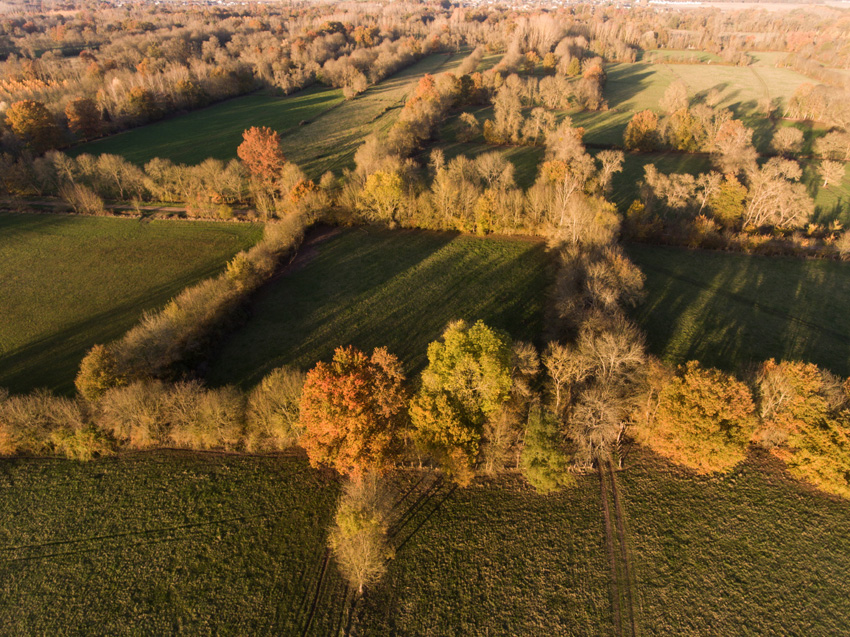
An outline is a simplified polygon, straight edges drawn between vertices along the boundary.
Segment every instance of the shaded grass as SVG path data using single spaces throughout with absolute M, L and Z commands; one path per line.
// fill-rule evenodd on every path
M 633 314 L 647 334 L 650 351 L 668 361 L 679 364 L 692 359 L 730 371 L 738 371 L 769 358 L 810 361 L 843 376 L 850 375 L 850 264 L 834 262 L 687 250 L 678 248 L 632 244 L 626 247 L 630 257 L 646 276 L 647 299 Z
M 60 460 L 0 460 L 0 482 L 5 496 L 0 500 L 0 605 L 3 609 L 3 634 L 10 635 L 89 633 L 95 626 L 100 634 L 301 634 L 317 582 L 338 489 L 337 482 L 311 469 L 300 459 L 221 456 L 157 451 L 83 463 Z M 331 604 L 318 606 L 314 625 L 326 624 L 340 611 Z
M 456 490 L 404 546 L 391 563 L 388 578 L 366 596 L 359 609 L 358 627 L 364 635 L 523 635 L 610 634 L 613 630 L 598 482 L 595 476 L 580 477 L 577 486 L 555 495 L 539 496 L 517 476 L 506 476 L 494 481 L 478 481 L 472 488 Z
M 285 154 L 315 179 L 330 170 L 338 174 L 345 168 L 353 168 L 355 152 L 370 133 L 388 130 L 396 120 L 408 94 L 425 74 L 449 71 L 462 62 L 465 52 L 453 54 L 433 54 L 377 84 L 355 98 L 347 101 L 305 126 L 299 127 L 281 141 Z
M 678 468 L 640 448 L 631 455 L 627 470 L 617 475 L 629 520 L 629 538 L 637 571 L 638 591 L 641 609 L 641 633 L 648 635 L 835 635 L 844 633 L 850 619 L 850 603 L 846 575 L 850 566 L 849 502 L 824 496 L 791 479 L 779 463 L 758 453 L 724 477 L 699 477 Z
M 197 164 L 210 157 L 223 160 L 234 159 L 244 130 L 252 126 L 267 126 L 283 134 L 299 126 L 301 120 L 310 120 L 343 101 L 342 90 L 316 85 L 284 97 L 257 93 L 227 100 L 211 106 L 74 147 L 68 153 L 74 156 L 84 153 L 121 155 L 140 166 L 156 157 L 171 159 L 174 163 Z
M 0 287 L 4 301 L 0 305 L 0 386 L 17 393 L 44 386 L 67 394 L 73 390 L 73 381 L 82 357 L 92 345 L 117 339 L 139 319 L 143 311 L 161 306 L 183 288 L 219 271 L 231 256 L 261 239 L 262 225 L 250 224 L 162 221 L 141 222 L 137 220 L 82 217 L 51 214 L 0 214 Z
M 214 384 L 237 383 L 247 386 L 254 384 L 271 369 L 284 364 L 307 368 L 319 360 L 330 359 L 336 347 L 351 344 L 365 350 L 384 345 L 401 359 L 409 373 L 424 367 L 428 342 L 438 339 L 448 322 L 455 319 L 482 320 L 495 327 L 505 329 L 515 338 L 536 342 L 542 329 L 542 309 L 547 281 L 547 257 L 541 244 L 530 241 L 472 237 L 446 233 L 370 228 L 345 229 L 319 242 L 306 245 L 292 270 L 265 288 L 256 301 L 247 324 L 235 332 L 212 362 L 207 378 Z

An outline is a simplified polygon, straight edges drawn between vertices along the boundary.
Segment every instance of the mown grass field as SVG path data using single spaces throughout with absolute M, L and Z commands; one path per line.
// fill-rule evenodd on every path
M 0 599 L 4 635 L 99 633 L 104 634 L 300 634 L 309 614 L 326 547 L 326 535 L 338 493 L 337 481 L 309 468 L 305 460 L 277 457 L 242 457 L 154 451 L 82 463 L 60 460 L 0 459 Z M 328 635 L 340 609 L 331 602 L 317 606 L 314 635 Z
M 424 508 L 431 518 L 398 551 L 385 581 L 368 595 L 357 611 L 357 625 L 363 635 L 434 635 L 457 636 L 516 635 L 604 635 L 613 633 L 612 617 L 598 477 L 591 475 L 578 478 L 578 485 L 559 494 L 540 497 L 517 476 L 479 481 L 470 488 L 455 490 L 438 508 L 429 504 Z M 439 494 L 433 498 L 438 504 L 443 496 Z
M 483 320 L 491 326 L 507 330 L 515 339 L 537 341 L 541 335 L 548 260 L 541 243 L 529 240 L 469 237 L 450 233 L 379 229 L 366 227 L 329 232 L 305 245 L 290 270 L 259 293 L 246 324 L 235 331 L 212 361 L 207 380 L 214 384 L 238 383 L 250 387 L 272 369 L 283 364 L 309 368 L 318 361 L 330 359 L 336 347 L 351 344 L 365 350 L 384 345 L 401 359 L 408 373 L 420 370 L 425 365 L 427 345 L 440 336 L 449 320 Z
M 356 98 L 346 101 L 338 107 L 313 120 L 310 124 L 298 128 L 283 138 L 282 145 L 285 155 L 307 172 L 310 177 L 317 178 L 330 169 L 338 174 L 345 168 L 353 168 L 354 153 L 370 133 L 388 130 L 395 121 L 409 93 L 423 76 L 451 70 L 461 63 L 466 53 L 431 55 L 404 69 L 367 90 Z
M 670 362 L 681 363 L 693 359 L 730 371 L 739 371 L 769 358 L 811 361 L 843 376 L 850 375 L 850 264 L 833 262 L 689 250 L 678 248 L 633 244 L 626 246 L 630 258 L 646 275 L 647 298 L 633 313 L 647 335 L 650 350 Z
M 282 98 L 264 93 L 256 93 L 227 100 L 214 105 L 74 147 L 68 153 L 75 156 L 83 153 L 120 155 L 141 166 L 155 157 L 170 159 L 176 163 L 197 164 L 210 157 L 223 160 L 234 159 L 244 130 L 253 126 L 269 126 L 284 135 L 298 127 L 301 121 L 312 119 L 343 101 L 342 90 L 316 85 Z
M 0 304 L 0 386 L 15 392 L 25 392 L 37 387 L 47 387 L 64 393 L 71 392 L 79 363 L 91 345 L 116 339 L 137 322 L 143 311 L 158 307 L 187 286 L 218 272 L 232 255 L 260 240 L 263 226 L 255 224 L 160 221 L 141 222 L 137 220 L 82 217 L 54 214 L 0 214 L 0 288 L 3 300 Z
M 647 452 L 636 448 L 627 462 L 627 470 L 618 474 L 618 482 L 628 519 L 628 533 L 638 590 L 640 630 L 643 635 L 837 635 L 846 633 L 850 615 L 847 574 L 850 569 L 850 503 L 820 494 L 790 478 L 780 463 L 757 453 L 726 476 L 700 477 L 681 469 Z

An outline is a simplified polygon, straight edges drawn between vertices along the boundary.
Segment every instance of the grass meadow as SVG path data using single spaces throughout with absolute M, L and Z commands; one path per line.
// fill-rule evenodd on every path
M 693 359 L 730 371 L 739 371 L 769 358 L 811 361 L 844 377 L 850 374 L 850 264 L 828 261 L 687 250 L 680 248 L 632 244 L 627 246 L 629 257 L 646 275 L 647 299 L 634 311 L 634 316 L 646 333 L 650 350 L 671 363 L 681 363 Z
M 626 470 L 618 474 L 618 483 L 628 520 L 628 536 L 637 584 L 640 633 L 646 635 L 836 635 L 845 633 L 850 617 L 850 601 L 846 575 L 850 567 L 850 534 L 846 533 L 850 515 L 850 502 L 828 497 L 790 478 L 781 463 L 757 451 L 728 475 L 715 477 L 697 476 L 638 448 L 629 457 Z
M 338 493 L 337 480 L 310 469 L 305 460 L 280 457 L 245 457 L 175 452 L 127 454 L 86 463 L 58 460 L 0 459 L 0 482 L 5 497 L 0 498 L 0 601 L 4 635 L 77 634 L 95 631 L 101 634 L 301 634 L 310 612 L 326 546 L 326 535 Z M 330 603 L 320 605 L 313 620 L 317 635 L 329 634 L 340 610 Z
M 269 126 L 283 135 L 298 127 L 301 121 L 312 119 L 343 101 L 342 90 L 319 85 L 315 85 L 290 95 L 282 97 L 260 92 L 230 99 L 211 106 L 130 130 L 74 147 L 68 153 L 75 156 L 84 153 L 121 155 L 140 166 L 156 157 L 169 159 L 176 163 L 197 164 L 210 157 L 223 160 L 234 159 L 244 130 L 252 126 Z
M 219 271 L 231 256 L 262 238 L 261 224 L 161 221 L 82 217 L 54 214 L 0 214 L 0 285 L 3 301 L 0 305 L 0 386 L 15 392 L 25 392 L 40 386 L 70 394 L 80 361 L 92 344 L 115 340 L 136 323 L 144 311 L 161 306 L 182 289 Z
M 409 373 L 421 370 L 425 366 L 427 345 L 440 336 L 449 320 L 483 320 L 492 326 L 507 330 L 514 338 L 537 342 L 542 329 L 542 314 L 547 284 L 547 256 L 541 243 L 529 240 L 482 238 L 446 233 L 360 227 L 317 235 L 303 247 L 298 258 L 283 275 L 258 294 L 246 324 L 234 332 L 212 360 L 207 377 L 212 384 L 238 383 L 244 386 L 256 384 L 268 371 L 283 364 L 305 368 L 332 357 L 335 347 L 351 344 L 365 350 L 384 345 L 401 359 Z

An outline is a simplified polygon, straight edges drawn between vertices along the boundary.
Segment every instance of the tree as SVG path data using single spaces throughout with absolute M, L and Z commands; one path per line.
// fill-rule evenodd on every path
M 610 150 L 603 150 L 596 155 L 596 159 L 602 164 L 599 173 L 598 178 L 601 190 L 605 193 L 610 192 L 612 179 L 614 174 L 621 172 L 624 160 L 624 154 L 622 151 Z
M 243 132 L 243 141 L 237 149 L 237 155 L 245 164 L 251 174 L 265 183 L 270 184 L 276 180 L 286 162 L 280 143 L 280 137 L 277 132 L 267 127 L 251 127 Z
M 28 100 L 23 100 L 14 103 L 8 108 L 5 114 L 7 124 L 14 134 L 33 148 L 36 152 L 41 153 L 56 147 L 60 140 L 59 129 L 52 115 L 42 102 Z
M 789 228 L 801 226 L 810 218 L 814 211 L 814 203 L 806 190 L 805 185 L 799 182 L 802 172 L 798 164 L 793 161 L 774 157 L 767 161 L 761 168 L 750 173 L 750 185 L 744 219 L 745 226 L 758 227 L 765 225 L 771 225 L 783 228 Z
M 691 468 L 700 473 L 727 471 L 745 459 L 747 444 L 755 431 L 757 424 L 752 396 L 747 386 L 719 370 L 703 368 L 697 361 L 690 361 L 671 379 L 665 379 L 651 388 L 640 413 L 636 415 L 637 424 L 633 430 L 636 440 L 673 461 Z
M 387 570 L 387 563 L 394 553 L 387 539 L 387 527 L 388 495 L 375 475 L 371 474 L 357 481 L 347 482 L 340 499 L 329 536 L 329 544 L 343 574 L 350 584 L 362 595 L 364 587 L 375 583 L 381 579 Z
M 114 387 L 123 386 L 126 382 L 119 373 L 116 359 L 113 353 L 109 348 L 102 345 L 95 344 L 82 360 L 75 382 L 76 389 L 83 398 L 90 402 L 95 402 L 108 390 Z
M 401 175 L 396 171 L 387 171 L 379 170 L 369 175 L 364 186 L 357 206 L 363 211 L 369 220 L 394 223 L 405 202 L 405 195 L 404 186 Z
M 248 396 L 246 415 L 246 446 L 252 450 L 256 450 L 269 448 L 283 450 L 294 445 L 302 433 L 300 421 L 300 405 L 305 376 L 300 370 L 284 367 L 280 367 L 267 374 Z
M 656 149 L 658 142 L 658 118 L 656 114 L 649 110 L 645 110 L 635 114 L 629 122 L 624 133 L 624 144 L 626 149 L 631 150 L 638 150 L 646 152 L 651 151 Z
M 370 358 L 353 346 L 337 348 L 331 363 L 320 362 L 306 374 L 300 405 L 301 425 L 304 430 L 301 441 L 313 466 L 324 465 L 332 467 L 342 474 L 357 478 L 371 471 L 381 472 L 390 466 L 398 446 L 405 421 L 406 396 L 403 387 L 404 377 L 399 360 L 384 348 L 375 349 Z
M 93 100 L 86 98 L 77 98 L 72 100 L 66 105 L 65 112 L 68 122 L 69 129 L 81 138 L 86 140 L 95 137 L 100 134 L 102 127 L 102 120 L 100 112 Z
M 480 321 L 471 326 L 463 321 L 457 321 L 449 324 L 442 336 L 442 340 L 431 343 L 428 349 L 429 364 L 422 374 L 422 387 L 411 405 L 410 414 L 420 443 L 426 451 L 436 457 L 456 480 L 463 484 L 471 481 L 485 421 L 496 415 L 509 398 L 512 385 L 512 347 L 507 334 L 489 327 Z
M 819 173 L 823 181 L 823 187 L 828 187 L 832 184 L 836 185 L 840 185 L 844 177 L 845 171 L 845 165 L 839 162 L 828 160 L 821 161 L 819 168 Z
M 659 106 L 666 112 L 670 114 L 677 112 L 688 107 L 688 96 L 687 87 L 684 82 L 678 80 L 673 82 L 668 86 L 659 102 Z
M 734 177 L 727 177 L 716 191 L 709 199 L 708 204 L 714 218 L 727 228 L 734 228 L 738 226 L 746 209 L 745 203 L 748 193 L 747 188 Z
M 456 134 L 458 141 L 465 142 L 469 142 L 476 138 L 481 132 L 479 124 L 474 114 L 467 112 L 465 112 L 460 115 L 456 128 Z
M 569 471 L 569 459 L 563 448 L 563 442 L 559 431 L 557 418 L 537 405 L 531 408 L 520 460 L 520 468 L 525 479 L 540 493 L 549 493 L 575 484 L 575 479 Z
M 771 148 L 776 152 L 784 156 L 788 156 L 801 151 L 803 144 L 803 132 L 799 129 L 795 127 L 786 127 L 778 129 L 771 140 Z
M 748 172 L 755 168 L 757 154 L 752 145 L 752 129 L 747 128 L 738 120 L 728 120 L 720 127 L 714 139 L 712 147 L 713 154 L 712 158 L 723 174 L 735 176 L 743 171 Z

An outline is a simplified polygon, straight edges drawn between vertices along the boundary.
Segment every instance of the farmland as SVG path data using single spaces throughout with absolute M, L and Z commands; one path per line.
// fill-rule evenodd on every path
M 158 307 L 187 286 L 220 270 L 232 255 L 257 241 L 263 232 L 260 225 L 193 222 L 128 220 L 50 215 L 0 214 L 0 233 L 5 238 L 0 248 L 0 285 L 5 300 L 0 305 L 0 386 L 22 393 L 41 386 L 69 393 L 80 361 L 90 346 L 117 338 L 138 321 L 143 311 Z
M 731 371 L 742 371 L 749 365 L 772 357 L 813 362 L 843 376 L 850 374 L 850 350 L 846 336 L 850 331 L 850 282 L 850 265 L 834 262 L 697 251 L 666 247 L 633 244 L 627 247 L 629 256 L 646 274 L 647 299 L 635 310 L 635 317 L 647 334 L 650 351 L 670 362 L 681 363 L 693 359 Z
M 756 451 L 730 474 L 715 477 L 697 476 L 670 464 L 644 450 L 636 449 L 618 480 L 628 518 L 630 544 L 637 577 L 641 633 L 651 635 L 739 634 L 744 635 L 832 635 L 844 632 L 850 613 L 846 574 L 850 566 L 850 536 L 845 532 L 850 512 L 848 502 L 823 496 L 790 478 L 778 462 Z
M 75 156 L 83 153 L 98 154 L 106 153 L 120 155 L 141 166 L 155 157 L 169 159 L 176 163 L 197 164 L 210 157 L 222 160 L 236 159 L 236 150 L 242 139 L 242 132 L 252 126 L 269 126 L 284 135 L 297 127 L 301 121 L 310 120 L 342 102 L 342 90 L 317 85 L 285 97 L 275 96 L 262 92 L 235 98 L 201 109 L 74 147 L 70 153 Z
M 445 233 L 355 228 L 322 235 L 305 246 L 290 271 L 262 291 L 252 309 L 252 316 L 244 327 L 236 331 L 213 362 L 207 379 L 214 384 L 236 383 L 252 385 L 273 368 L 285 364 L 307 368 L 319 360 L 328 359 L 339 345 L 353 344 L 365 350 L 384 345 L 401 359 L 409 373 L 423 368 L 428 343 L 438 338 L 450 319 L 483 320 L 495 327 L 506 329 L 516 339 L 538 341 L 542 326 L 542 311 L 547 283 L 545 251 L 540 243 L 526 240 L 484 239 Z

